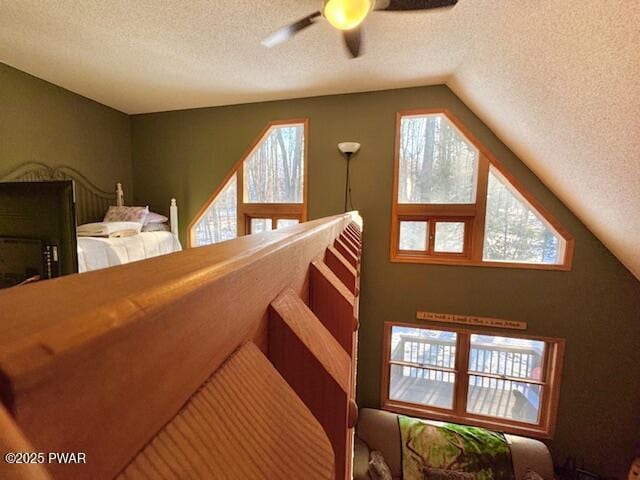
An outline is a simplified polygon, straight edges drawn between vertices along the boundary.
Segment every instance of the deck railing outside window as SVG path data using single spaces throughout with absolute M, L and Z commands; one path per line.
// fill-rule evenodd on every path
M 546 372 L 547 349 L 551 344 L 553 353 L 556 348 L 554 343 L 524 337 L 500 336 L 462 331 L 393 325 L 390 330 L 388 363 L 388 400 L 393 403 L 415 405 L 411 408 L 434 408 L 443 414 L 484 417 L 503 419 L 521 424 L 537 425 L 544 421 L 543 394 L 548 383 Z

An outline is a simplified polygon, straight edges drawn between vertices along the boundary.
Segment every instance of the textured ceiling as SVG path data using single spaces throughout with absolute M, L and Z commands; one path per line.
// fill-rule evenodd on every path
M 285 45 L 266 51 L 259 40 L 283 24 L 320 8 L 321 0 L 78 0 L 74 1 L 0 0 L 0 61 L 125 112 L 135 113 L 441 83 L 447 83 L 496 133 L 549 186 L 639 279 L 640 273 L 640 4 L 639 0 L 461 0 L 454 9 L 420 13 L 373 13 L 365 22 L 365 56 L 355 60 L 346 59 L 339 35 L 324 22 L 312 27 Z

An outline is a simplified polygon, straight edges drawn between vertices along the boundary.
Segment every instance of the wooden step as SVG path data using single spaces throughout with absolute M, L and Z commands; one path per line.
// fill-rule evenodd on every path
M 263 480 L 284 479 L 334 479 L 334 454 L 326 435 L 317 420 L 256 346 L 252 343 L 246 343 L 233 354 L 228 359 L 195 394 L 182 409 L 118 476 L 118 480 L 193 479 Z
M 339 238 L 351 252 L 359 261 L 360 257 L 360 247 L 343 232 L 343 233 L 340 234 Z
M 354 295 L 358 296 L 359 284 L 359 279 L 357 271 L 335 247 L 329 246 L 326 251 L 324 261 L 331 270 Z
M 271 304 L 269 326 L 269 357 L 276 368 L 319 421 L 327 434 L 335 452 L 336 479 L 344 480 L 349 476 L 350 468 L 352 426 L 355 421 L 356 412 L 351 399 L 352 366 L 351 359 L 330 333 L 293 290 L 287 289 Z
M 334 247 L 348 260 L 350 264 L 358 270 L 359 264 L 359 259 L 353 252 L 350 247 L 346 245 L 344 241 L 340 238 L 337 238 L 334 243 Z
M 358 225 L 354 222 L 353 222 L 348 225 L 347 224 L 346 230 L 350 231 L 352 233 L 360 240 L 362 240 L 362 231 L 359 225 Z
M 351 230 L 347 229 L 346 228 L 343 232 L 344 235 L 351 240 L 354 245 L 356 245 L 361 251 L 362 244 L 360 238 L 354 234 Z
M 346 352 L 351 356 L 353 352 L 353 336 L 357 328 L 357 320 L 355 316 L 355 297 L 323 261 L 317 261 L 312 263 L 310 270 L 310 285 L 309 306 L 313 312 L 334 337 Z

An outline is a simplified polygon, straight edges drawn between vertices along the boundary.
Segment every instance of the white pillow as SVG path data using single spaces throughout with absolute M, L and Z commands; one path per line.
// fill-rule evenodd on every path
M 77 235 L 80 237 L 103 237 L 122 236 L 122 232 L 133 235 L 140 233 L 142 226 L 142 224 L 138 222 L 96 222 L 94 223 L 84 224 L 77 227 Z
M 148 211 L 144 224 L 146 225 L 151 224 L 157 224 L 166 223 L 169 219 L 165 216 L 154 212 Z
M 120 207 L 114 206 L 110 206 L 104 218 L 103 222 L 136 222 L 144 225 L 147 216 L 149 212 L 148 207 L 142 207 L 134 206 L 128 207 L 124 206 Z

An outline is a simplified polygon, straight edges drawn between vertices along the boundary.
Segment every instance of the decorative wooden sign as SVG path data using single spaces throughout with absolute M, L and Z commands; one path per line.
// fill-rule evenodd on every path
M 526 322 L 483 317 L 449 314 L 418 311 L 416 317 L 418 319 L 446 323 L 452 323 L 476 326 L 494 327 L 499 328 L 522 330 L 526 330 L 528 326 Z

